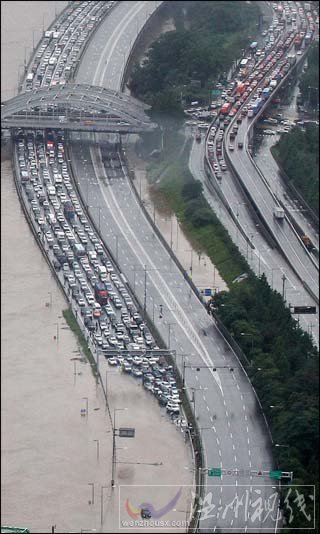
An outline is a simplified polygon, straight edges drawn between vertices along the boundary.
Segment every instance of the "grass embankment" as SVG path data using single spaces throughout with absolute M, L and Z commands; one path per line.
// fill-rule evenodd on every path
M 86 340 L 82 332 L 79 327 L 74 315 L 70 308 L 62 311 L 63 315 L 70 329 L 76 336 L 78 340 L 83 352 L 90 364 L 92 372 L 95 378 L 97 378 L 98 374 L 97 370 L 97 366 L 93 356 L 89 348 Z
M 157 195 L 164 198 L 176 215 L 184 231 L 194 248 L 207 254 L 219 271 L 220 275 L 228 285 L 241 273 L 249 271 L 249 266 L 232 241 L 228 233 L 211 209 L 200 188 L 196 186 L 201 183 L 194 179 L 188 168 L 188 162 L 191 140 L 188 140 L 180 157 L 175 159 L 171 156 L 174 146 L 176 151 L 183 143 L 183 136 L 174 131 L 166 131 L 161 164 L 165 167 L 167 164 L 167 169 L 160 182 L 156 187 Z M 158 172 L 160 163 L 149 165 L 148 177 L 152 177 Z M 186 193 L 186 189 L 196 189 L 190 194 Z

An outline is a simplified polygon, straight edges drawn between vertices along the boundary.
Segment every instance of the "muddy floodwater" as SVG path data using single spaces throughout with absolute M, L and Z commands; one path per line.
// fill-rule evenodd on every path
M 71 532 L 90 531 L 113 532 L 118 530 L 118 484 L 175 484 L 186 485 L 192 483 L 193 477 L 190 448 L 186 446 L 182 435 L 158 404 L 132 377 L 109 376 L 109 392 L 111 408 L 127 408 L 120 422 L 126 426 L 133 426 L 137 429 L 135 441 L 119 448 L 119 461 L 129 464 L 116 467 L 116 486 L 113 495 L 110 488 L 111 474 L 112 436 L 100 385 L 96 385 L 89 364 L 75 359 L 80 357 L 78 343 L 61 316 L 67 304 L 28 226 L 15 189 L 10 160 L 10 148 L 7 144 L 2 151 L 1 164 L 1 435 L 1 524 L 29 528 L 31 532 L 51 532 L 54 525 L 56 532 Z M 1 4 L 1 98 L 4 100 L 16 95 L 18 76 L 22 74 L 24 59 L 28 61 L 33 42 L 37 43 L 42 31 L 68 2 L 3 2 Z M 179 509 L 184 510 L 190 506 L 190 495 L 186 495 L 179 501 Z M 100 495 L 104 488 L 102 517 Z M 88 407 L 88 416 L 82 416 L 80 412 Z M 143 467 L 143 460 L 150 464 Z

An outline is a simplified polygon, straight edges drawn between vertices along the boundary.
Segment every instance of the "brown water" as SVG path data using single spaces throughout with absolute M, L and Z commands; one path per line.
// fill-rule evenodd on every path
M 112 440 L 103 397 L 92 376 L 89 364 L 71 360 L 79 356 L 77 343 L 61 315 L 67 304 L 27 224 L 17 196 L 7 147 L 2 151 L 1 174 L 1 284 L 2 289 L 1 310 L 1 385 L 1 432 L 2 436 L 1 459 L 2 468 L 1 485 L 1 524 L 29 527 L 32 532 L 51 532 L 52 525 L 56 525 L 56 532 L 80 532 L 82 528 L 106 532 L 117 531 L 118 505 L 118 487 L 110 494 Z M 116 484 L 151 484 L 156 480 L 157 484 L 190 484 L 194 475 L 184 468 L 190 464 L 190 450 L 185 447 L 181 434 L 160 410 L 155 399 L 130 377 L 109 376 L 109 390 L 111 407 L 127 407 L 126 414 L 120 419 L 123 425 L 137 427 L 137 437 L 128 444 L 128 450 L 119 451 L 119 460 L 134 463 L 117 467 Z M 3 100 L 13 96 L 17 85 L 18 69 L 28 57 L 28 47 L 32 46 L 33 31 L 49 25 L 55 12 L 65 6 L 66 2 L 11 2 L 1 2 L 1 71 L 2 77 L 1 96 Z M 103 530 L 100 530 L 100 498 L 102 485 L 108 486 L 105 490 Z M 161 465 L 144 467 L 133 462 L 146 461 Z M 186 496 L 178 507 L 184 510 L 190 497 Z M 81 416 L 80 411 L 88 403 L 88 417 Z M 40 37 L 39 31 L 34 33 L 35 40 Z M 179 457 L 179 466 L 175 465 L 175 457 Z M 159 434 L 155 443 L 154 429 Z

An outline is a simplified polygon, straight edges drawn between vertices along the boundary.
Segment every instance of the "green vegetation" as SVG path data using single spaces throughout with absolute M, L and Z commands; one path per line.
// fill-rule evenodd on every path
M 271 151 L 293 184 L 313 210 L 314 212 L 319 214 L 319 126 L 312 124 L 308 124 L 304 133 L 299 127 L 294 128 L 290 133 L 282 135 L 280 139 Z
M 318 108 L 319 104 L 319 45 L 315 43 L 311 46 L 308 56 L 308 67 L 306 71 L 302 76 L 299 86 L 302 97 L 303 104 L 311 109 Z
M 80 345 L 91 366 L 92 372 L 96 379 L 98 375 L 96 363 L 90 350 L 83 334 L 79 327 L 75 317 L 71 309 L 70 308 L 62 311 L 63 315 L 71 331 L 75 334 L 78 339 Z
M 152 44 L 142 65 L 136 63 L 131 74 L 130 87 L 133 93 L 138 97 L 151 104 L 153 110 L 172 114 L 181 112 L 181 105 L 182 99 L 189 101 L 195 98 L 208 102 L 209 91 L 212 87 L 213 82 L 226 73 L 241 50 L 245 48 L 256 33 L 256 25 L 258 21 L 259 7 L 257 3 L 225 1 L 216 2 L 208 1 L 198 1 L 196 2 L 172 2 L 175 16 L 177 30 L 163 34 Z M 187 11 L 185 27 L 182 27 L 183 9 Z M 192 79 L 200 82 L 201 88 L 192 86 Z
M 165 198 L 176 215 L 183 229 L 192 242 L 196 243 L 196 248 L 205 252 L 211 259 L 228 285 L 240 274 L 250 269 L 227 232 L 211 209 L 202 192 L 202 184 L 194 179 L 188 168 L 188 161 L 191 141 L 189 140 L 185 145 L 180 158 L 177 159 L 166 168 L 166 172 L 157 189 Z M 178 134 L 174 131 L 166 131 L 166 146 L 170 147 L 170 139 Z M 163 161 L 167 160 L 165 151 L 162 155 Z
M 212 299 L 217 314 L 246 354 L 252 366 L 248 369 L 248 373 L 256 390 L 271 429 L 274 442 L 290 447 L 274 447 L 273 454 L 281 470 L 294 472 L 294 484 L 318 484 L 318 458 L 319 450 L 318 435 L 319 413 L 318 409 L 319 387 L 318 353 L 309 335 L 300 328 L 285 305 L 280 294 L 270 288 L 263 274 L 260 279 L 251 276 L 240 284 L 233 284 L 228 292 L 221 292 Z

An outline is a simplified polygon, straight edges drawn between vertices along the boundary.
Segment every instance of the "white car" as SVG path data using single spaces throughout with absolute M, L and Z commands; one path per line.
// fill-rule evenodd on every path
M 112 357 L 113 358 L 108 358 L 108 360 L 107 360 L 109 365 L 115 366 L 118 365 L 118 361 L 117 359 Z

